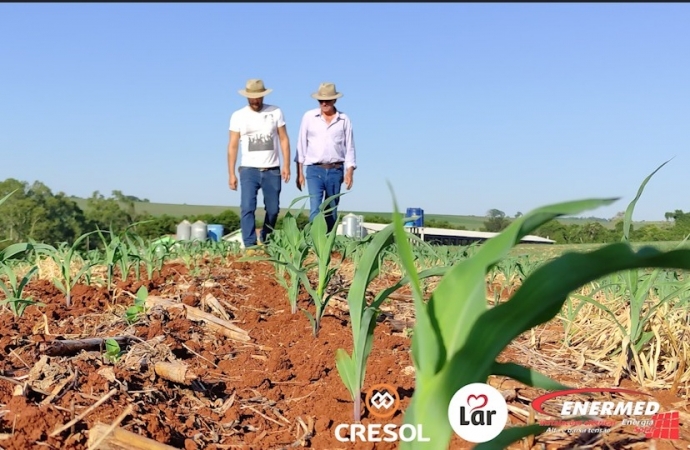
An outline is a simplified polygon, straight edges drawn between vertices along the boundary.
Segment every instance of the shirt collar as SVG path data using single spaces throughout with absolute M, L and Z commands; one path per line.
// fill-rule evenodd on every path
M 318 107 L 315 111 L 315 117 L 322 117 L 321 111 Z M 335 121 L 339 120 L 340 116 L 340 111 L 338 110 L 336 110 L 335 117 Z

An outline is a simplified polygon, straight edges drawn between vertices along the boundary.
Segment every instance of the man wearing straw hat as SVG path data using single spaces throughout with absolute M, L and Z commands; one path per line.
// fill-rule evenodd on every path
M 319 107 L 308 111 L 303 116 L 299 132 L 295 159 L 297 175 L 297 188 L 301 191 L 306 181 L 310 198 L 310 222 L 316 216 L 323 201 L 327 198 L 340 193 L 343 182 L 348 190 L 352 188 L 354 171 L 356 167 L 355 148 L 352 124 L 349 117 L 335 107 L 337 99 L 343 96 L 333 83 L 321 83 L 317 91 L 311 96 L 319 102 Z M 329 232 L 336 225 L 339 196 L 326 205 L 326 221 Z
M 265 209 L 265 217 L 259 241 L 264 242 L 275 226 L 280 209 L 281 180 L 287 183 L 290 178 L 290 145 L 283 114 L 279 107 L 263 103 L 263 98 L 273 90 L 267 89 L 261 79 L 249 79 L 246 84 L 246 88 L 237 92 L 248 99 L 248 105 L 236 111 L 231 115 L 229 129 L 228 159 L 229 189 L 238 190 L 238 179 L 235 168 L 239 149 L 241 149 L 241 164 L 238 170 L 241 195 L 241 215 L 240 219 L 242 237 L 245 248 L 257 245 L 255 217 L 258 190 L 262 191 Z M 282 151 L 282 171 L 279 155 Z

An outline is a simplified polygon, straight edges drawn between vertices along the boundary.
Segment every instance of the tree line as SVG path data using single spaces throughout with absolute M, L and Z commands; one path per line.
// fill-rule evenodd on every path
M 116 190 L 107 198 L 97 190 L 88 198 L 84 209 L 63 192 L 54 193 L 42 182 L 29 183 L 10 178 L 0 183 L 0 198 L 13 192 L 0 208 L 0 249 L 14 242 L 25 242 L 29 240 L 55 245 L 63 242 L 72 243 L 82 234 L 99 229 L 120 233 L 128 229 L 146 239 L 153 239 L 166 235 L 176 233 L 177 225 L 183 220 L 222 224 L 227 232 L 239 229 L 240 218 L 233 210 L 228 209 L 216 215 L 210 214 L 175 216 L 168 215 L 154 216 L 146 212 L 136 213 L 135 202 L 149 202 Z M 576 243 L 605 243 L 619 241 L 622 235 L 622 220 L 617 221 L 613 230 L 595 221 L 582 224 L 564 224 L 556 219 L 541 227 L 532 234 L 553 239 L 559 244 Z M 690 213 L 677 210 L 665 214 L 668 223 L 661 226 L 645 225 L 631 231 L 631 238 L 635 241 L 672 241 L 684 239 L 690 232 Z M 481 231 L 499 232 L 506 228 L 512 221 L 503 211 L 492 209 L 488 211 Z M 465 229 L 465 227 L 452 224 L 446 221 L 425 220 L 425 227 L 452 229 Z M 364 215 L 364 222 L 389 223 L 390 219 L 375 215 Z M 301 212 L 297 217 L 299 228 L 305 227 L 308 217 Z M 275 228 L 281 228 L 281 218 Z
M 618 213 L 614 219 L 614 228 L 607 227 L 593 217 L 583 224 L 567 224 L 557 220 L 553 220 L 543 225 L 530 234 L 551 239 L 558 244 L 594 243 L 613 243 L 621 240 L 623 233 L 623 213 Z M 630 236 L 631 240 L 638 242 L 680 241 L 690 234 L 690 212 L 684 212 L 680 209 L 665 213 L 666 224 L 660 226 L 653 224 L 643 225 L 637 229 L 631 225 Z M 516 213 L 515 218 L 510 218 L 503 211 L 496 209 L 490 209 L 486 214 L 486 219 L 478 231 L 499 233 L 509 226 L 513 220 L 521 216 L 521 212 Z M 464 226 L 451 224 L 447 221 L 425 219 L 424 227 L 461 230 L 468 229 Z M 364 215 L 364 222 L 379 223 L 389 223 L 391 219 L 376 215 Z
M 619 213 L 614 218 L 614 228 L 607 228 L 599 221 L 590 221 L 583 224 L 566 224 L 557 220 L 553 220 L 543 225 L 531 234 L 555 240 L 557 244 L 598 243 L 611 243 L 620 241 L 623 235 L 623 213 Z M 672 212 L 664 213 L 667 223 L 659 225 L 653 224 L 646 224 L 636 229 L 634 225 L 631 225 L 629 237 L 633 242 L 681 241 L 690 234 L 690 213 L 678 209 Z M 484 231 L 500 232 L 512 223 L 503 211 L 492 209 L 487 212 L 488 219 L 484 223 Z M 516 218 L 522 214 L 517 213 Z
M 85 209 L 80 208 L 77 203 L 63 192 L 54 193 L 43 183 L 38 181 L 31 184 L 11 178 L 0 183 L 0 198 L 12 193 L 8 199 L 0 206 L 0 249 L 14 242 L 25 242 L 31 240 L 57 246 L 62 242 L 73 243 L 80 235 L 99 229 L 120 234 L 128 229 L 146 239 L 153 239 L 176 232 L 177 224 L 186 219 L 192 222 L 199 220 L 209 223 L 222 224 L 226 230 L 232 231 L 239 228 L 240 217 L 233 211 L 229 209 L 216 215 L 208 214 L 176 217 L 168 215 L 154 216 L 148 213 L 136 213 L 135 202 L 149 202 L 116 190 L 107 198 L 97 190 L 87 199 Z M 95 246 L 98 240 L 92 240 Z

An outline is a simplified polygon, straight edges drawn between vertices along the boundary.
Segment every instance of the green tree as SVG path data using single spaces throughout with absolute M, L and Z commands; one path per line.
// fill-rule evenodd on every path
M 564 244 L 569 243 L 571 239 L 569 227 L 557 220 L 551 220 L 538 228 L 531 234 L 538 236 L 554 240 L 558 244 Z
M 154 216 L 147 214 L 139 216 L 136 223 L 133 227 L 133 231 L 144 239 L 156 239 L 162 236 L 176 233 L 177 229 L 177 224 L 184 219 L 168 215 Z
M 133 202 L 127 201 L 120 191 L 113 191 L 111 198 L 105 198 L 99 191 L 95 191 L 89 199 L 88 197 L 85 212 L 85 216 L 94 226 L 104 230 L 111 230 L 116 233 L 124 231 L 127 227 L 135 222 L 137 218 L 134 208 Z
M 49 188 L 40 182 L 36 182 L 31 187 L 28 194 L 35 203 L 35 210 L 33 216 L 41 219 L 33 224 L 29 234 L 33 240 L 54 245 L 62 242 L 72 243 L 80 236 L 89 230 L 90 226 L 83 212 L 74 201 L 69 198 L 64 192 L 53 194 Z
M 578 233 L 574 237 L 581 243 L 603 243 L 609 241 L 609 232 L 600 222 L 588 222 L 579 227 Z
M 483 222 L 484 224 L 484 230 L 490 232 L 500 232 L 509 226 L 511 222 L 506 216 L 505 212 L 497 209 L 490 209 L 487 213 L 488 220 Z
M 0 183 L 0 198 L 11 191 L 17 191 L 5 202 L 0 219 L 0 240 L 9 239 L 4 244 L 32 239 L 41 242 L 57 246 L 60 242 L 71 242 L 89 228 L 88 222 L 78 205 L 62 192 L 54 195 L 46 185 L 38 181 L 30 185 L 26 182 L 21 182 L 15 179 L 8 179 Z

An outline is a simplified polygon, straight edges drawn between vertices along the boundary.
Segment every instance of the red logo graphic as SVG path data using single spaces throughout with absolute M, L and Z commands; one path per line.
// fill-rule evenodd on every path
M 679 421 L 679 415 L 678 411 L 673 411 L 671 412 L 655 414 L 652 419 L 653 421 L 652 425 L 643 429 L 645 433 L 645 437 L 649 439 L 671 439 L 676 440 L 680 438 Z
M 480 395 L 469 395 L 467 398 L 467 405 L 471 407 L 471 408 L 470 412 L 483 407 L 488 403 L 488 398 L 486 395 L 482 394 Z M 472 404 L 477 402 L 476 401 L 482 401 L 484 402 L 477 406 L 472 406 Z M 476 400 L 475 402 L 472 401 L 472 399 Z

